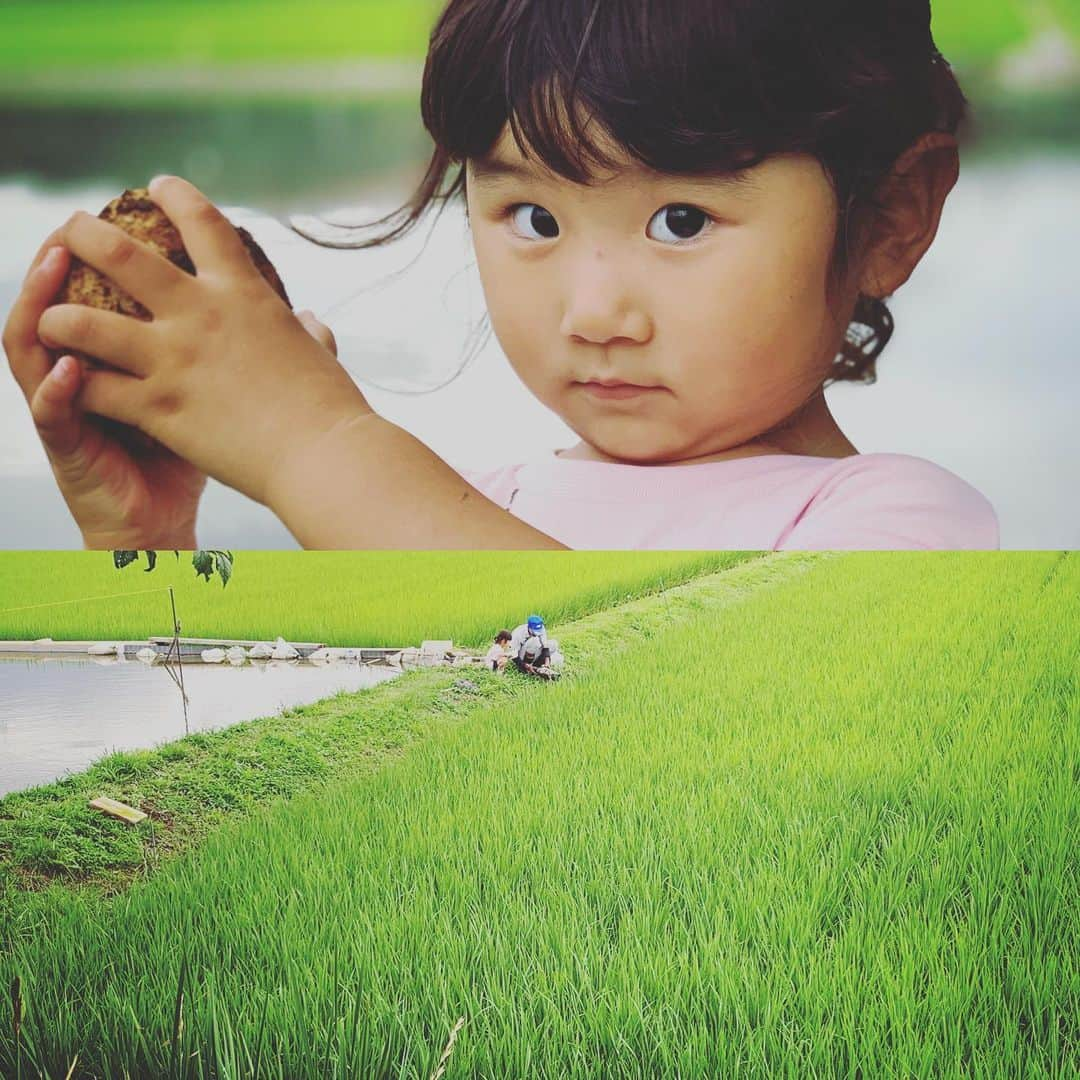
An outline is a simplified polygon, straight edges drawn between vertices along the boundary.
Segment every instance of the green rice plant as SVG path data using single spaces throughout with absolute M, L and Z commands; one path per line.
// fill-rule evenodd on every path
M 111 901 L 56 889 L 26 908 L 9 953 L 0 954 L 0 986 L 19 978 L 25 1007 L 20 1049 L 0 1025 L 0 1069 L 63 1077 L 77 1051 L 83 1075 L 260 1075 L 430 1077 L 460 1017 L 466 1017 L 447 1062 L 446 1077 L 881 1076 L 1075 1076 L 1080 988 L 1078 836 L 1080 556 L 1043 553 L 854 554 L 819 561 L 810 572 L 725 609 L 704 609 L 594 668 L 497 704 L 430 738 L 397 764 L 214 832 L 200 850 Z
M 194 577 L 188 557 L 162 553 L 152 574 L 132 566 L 117 572 L 107 552 L 8 552 L 0 561 L 0 639 L 113 640 L 172 635 L 172 618 L 168 587 L 173 586 L 183 636 L 219 639 L 287 639 L 339 646 L 405 647 L 436 638 L 474 647 L 485 646 L 499 629 L 519 625 L 535 610 L 552 626 L 635 596 L 648 594 L 753 557 L 757 553 L 625 552 L 238 552 L 229 587 Z

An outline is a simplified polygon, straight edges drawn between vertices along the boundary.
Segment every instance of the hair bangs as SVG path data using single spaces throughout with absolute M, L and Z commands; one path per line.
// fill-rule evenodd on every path
M 547 5 L 519 0 L 503 7 L 502 18 L 482 32 L 503 32 L 502 41 L 487 36 L 491 62 L 471 65 L 471 72 L 456 70 L 451 57 L 442 71 L 432 73 L 431 87 L 442 108 L 424 114 L 432 137 L 461 163 L 488 154 L 508 125 L 523 156 L 539 161 L 551 173 L 577 183 L 590 183 L 599 172 L 615 172 L 628 157 L 654 172 L 675 174 L 739 171 L 765 158 L 771 134 L 778 138 L 772 109 L 739 42 L 738 28 L 732 14 L 711 3 L 686 4 L 681 9 L 640 0 L 606 4 L 603 0 L 564 0 L 555 18 Z

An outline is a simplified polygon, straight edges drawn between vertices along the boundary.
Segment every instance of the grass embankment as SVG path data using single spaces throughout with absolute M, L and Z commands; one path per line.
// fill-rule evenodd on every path
M 149 5 L 130 0 L 49 0 L 9 0 L 3 6 L 4 33 L 0 34 L 0 68 L 13 71 L 72 65 L 83 67 L 160 63 L 225 63 L 259 61 L 277 62 L 371 58 L 423 58 L 431 29 L 444 5 L 440 0 L 309 0 L 301 8 L 286 0 L 197 0 Z M 937 45 L 950 60 L 962 64 L 985 64 L 1024 42 L 1041 20 L 1022 0 L 934 0 L 933 29 Z M 1074 34 L 1080 35 L 1080 10 L 1072 0 L 1046 0 L 1044 12 Z
M 1077 784 L 1080 696 L 1075 667 L 1080 556 L 1052 553 L 915 555 L 855 554 L 817 560 L 812 571 L 732 606 L 693 592 L 663 630 L 554 686 L 537 684 L 431 736 L 396 765 L 215 831 L 198 851 L 111 901 L 55 889 L 49 906 L 36 903 L 0 964 L 0 985 L 19 975 L 25 1002 L 23 1068 L 64 1077 L 75 1053 L 85 1074 L 336 1076 L 430 1076 L 455 1021 L 465 1017 L 446 1076 L 1068 1076 L 1076 1071 L 1078 992 Z M 0 1026 L 0 1065 L 14 1065 L 12 1035 Z M 584 640 L 602 648 L 604 613 Z M 760 573 L 773 562 L 737 568 L 724 578 Z
M 160 553 L 156 569 L 146 574 L 143 560 L 118 572 L 107 552 L 10 552 L 0 562 L 0 640 L 106 640 L 137 639 L 173 633 L 168 587 L 173 586 L 183 636 L 222 639 L 287 639 L 339 646 L 403 647 L 447 638 L 464 647 L 487 647 L 497 630 L 518 625 L 535 610 L 552 626 L 635 597 L 659 591 L 703 573 L 717 571 L 759 553 L 717 552 L 530 552 L 238 552 L 234 576 L 224 590 L 216 576 L 209 582 L 195 576 L 187 554 Z
M 376 769 L 417 738 L 490 697 L 517 693 L 518 681 L 471 670 L 420 671 L 360 693 L 344 692 L 321 701 L 213 732 L 194 734 L 156 749 L 114 753 L 66 780 L 0 799 L 0 884 L 40 887 L 57 879 L 115 888 L 157 867 L 162 859 L 193 844 L 225 818 L 241 814 L 270 799 L 290 796 L 333 778 Z M 761 559 L 754 553 L 718 553 L 710 555 L 551 553 L 498 557 L 503 569 L 490 565 L 487 553 L 254 553 L 242 556 L 241 569 L 226 590 L 193 578 L 189 564 L 159 563 L 154 575 L 171 566 L 177 589 L 211 606 L 205 617 L 256 618 L 263 605 L 295 604 L 297 594 L 317 608 L 331 598 L 315 589 L 346 586 L 371 601 L 370 618 L 417 618 L 467 596 L 469 608 L 450 607 L 467 624 L 485 604 L 496 608 L 507 602 L 506 593 L 539 581 L 559 595 L 558 620 L 549 619 L 552 636 L 558 635 L 570 669 L 620 646 L 628 633 L 639 635 L 675 617 L 687 600 L 670 586 L 693 578 L 693 597 L 741 591 L 789 570 L 764 567 L 734 578 L 709 576 L 708 571 Z M 102 579 L 115 584 L 116 572 L 99 553 L 10 553 L 23 581 L 46 580 L 60 593 Z M 86 804 L 101 795 L 119 798 L 151 815 L 135 829 L 103 817 Z M 140 574 L 127 582 L 133 588 L 147 579 Z M 476 690 L 455 685 L 466 676 Z M 406 602 L 414 605 L 412 613 L 398 610 Z M 604 627 L 600 642 L 594 639 L 597 625 Z

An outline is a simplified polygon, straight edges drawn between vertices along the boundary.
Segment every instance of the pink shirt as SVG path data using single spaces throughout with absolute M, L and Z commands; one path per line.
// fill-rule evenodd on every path
M 492 501 L 571 549 L 623 550 L 997 549 L 1000 545 L 998 521 L 993 507 L 980 492 L 951 472 L 925 459 L 901 454 L 871 453 L 836 459 L 798 455 L 767 455 L 685 466 L 639 466 L 577 460 L 552 455 L 544 460 L 487 471 L 459 470 L 464 479 Z

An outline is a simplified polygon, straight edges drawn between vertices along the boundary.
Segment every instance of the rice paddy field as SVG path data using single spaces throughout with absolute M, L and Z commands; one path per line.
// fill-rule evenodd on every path
M 756 553 L 709 553 L 499 552 L 235 552 L 234 576 L 224 589 L 216 575 L 209 582 L 194 575 L 190 554 L 159 553 L 156 569 L 147 573 L 145 558 L 117 572 L 108 552 L 5 552 L 0 562 L 0 640 L 120 640 L 173 634 L 169 589 L 172 585 L 183 636 L 219 639 L 287 639 L 338 646 L 404 647 L 426 640 L 452 640 L 463 647 L 487 646 L 499 628 L 513 629 L 535 610 L 552 626 L 630 598 L 656 592 L 693 577 L 760 556 Z
M 76 64 L 85 66 L 162 62 L 298 61 L 351 58 L 423 58 L 430 30 L 444 5 L 438 0 L 310 0 L 302 5 L 286 0 L 176 0 L 148 6 L 132 0 L 7 0 L 0 8 L 0 66 L 10 70 Z M 935 41 L 947 57 L 961 63 L 986 63 L 1022 43 L 1047 17 L 1080 36 L 1080 10 L 1073 0 L 1048 0 L 1038 8 L 1021 0 L 935 0 L 932 6 Z
M 525 684 L 511 697 L 484 699 L 387 766 L 224 824 L 192 851 L 113 897 L 58 886 L 20 897 L 0 953 L 0 985 L 14 986 L 20 1034 L 0 1020 L 0 1073 L 25 1076 L 747 1077 L 1074 1077 L 1080 1068 L 1080 884 L 1076 862 L 1080 765 L 1080 554 L 1036 553 L 842 554 L 809 560 L 783 579 L 765 558 L 633 603 L 634 616 L 615 634 L 618 607 L 581 619 L 576 634 L 593 651 L 560 684 Z

